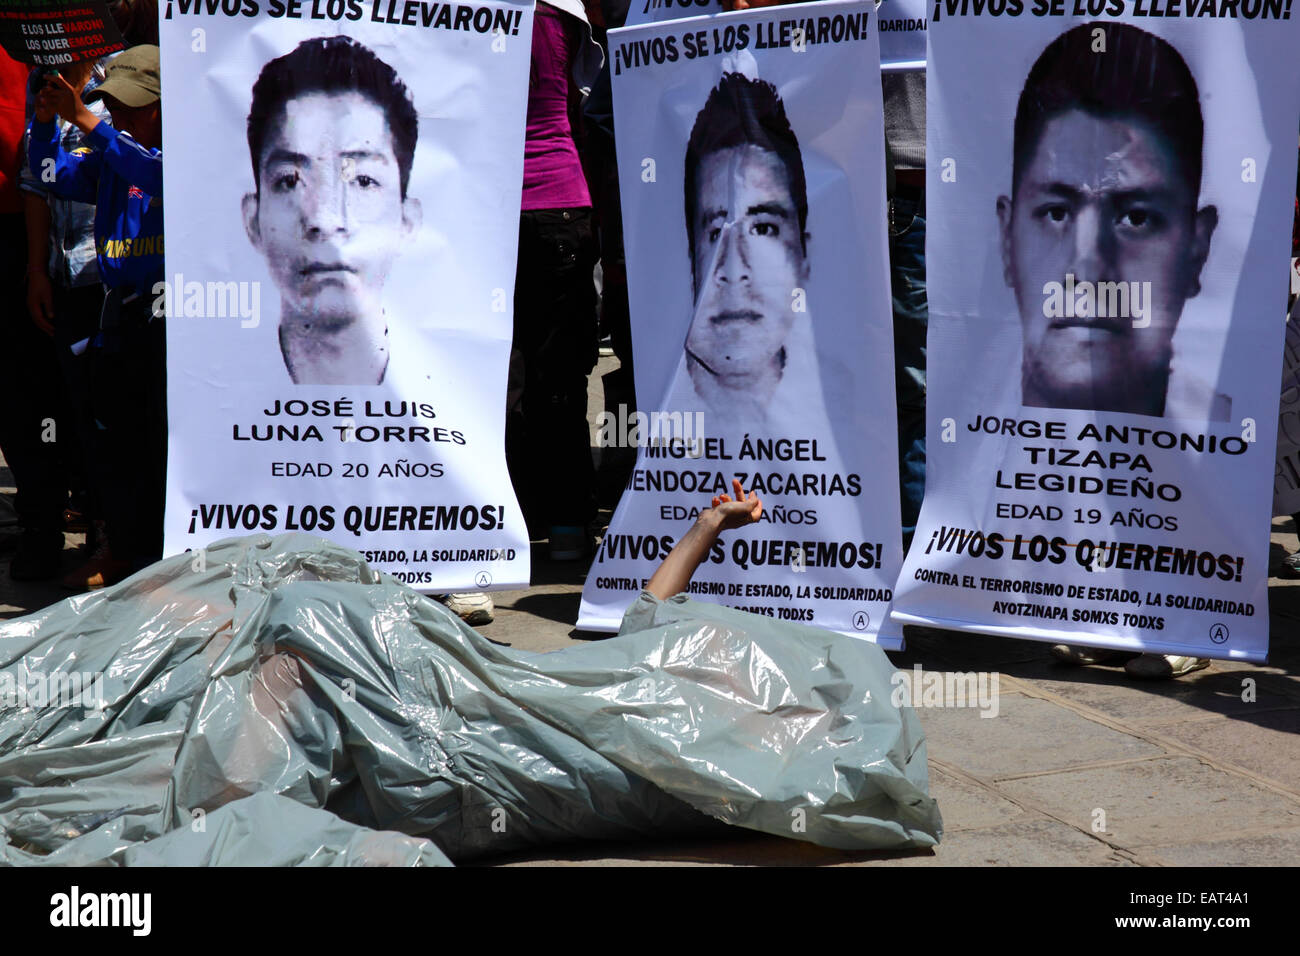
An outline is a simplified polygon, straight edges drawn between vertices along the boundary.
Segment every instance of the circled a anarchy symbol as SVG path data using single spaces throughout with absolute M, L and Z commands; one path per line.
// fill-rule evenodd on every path
M 485 571 L 481 571 L 476 574 L 475 580 L 476 586 L 483 588 L 487 587 L 492 583 L 492 578 L 489 572 Z

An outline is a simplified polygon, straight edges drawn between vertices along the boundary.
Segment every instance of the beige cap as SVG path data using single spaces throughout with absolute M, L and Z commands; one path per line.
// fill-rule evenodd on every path
M 85 102 L 92 102 L 105 96 L 109 96 L 128 107 L 141 107 L 150 105 L 160 99 L 160 56 L 159 47 L 155 45 L 138 45 L 127 49 L 111 60 L 106 68 L 106 80 L 85 96 Z

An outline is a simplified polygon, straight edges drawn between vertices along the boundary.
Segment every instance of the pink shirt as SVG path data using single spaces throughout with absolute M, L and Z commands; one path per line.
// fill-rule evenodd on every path
M 535 6 L 521 210 L 555 209 L 591 206 L 591 199 L 574 140 L 569 117 L 569 73 L 580 39 L 577 34 L 578 23 L 541 0 Z

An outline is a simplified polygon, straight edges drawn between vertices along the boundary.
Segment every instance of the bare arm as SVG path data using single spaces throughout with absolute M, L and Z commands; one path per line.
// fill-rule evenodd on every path
M 712 507 L 702 512 L 692 527 L 674 547 L 647 583 L 646 590 L 662 601 L 686 590 L 695 571 L 707 556 L 712 545 L 722 531 L 739 528 L 758 521 L 762 512 L 762 503 L 755 492 L 745 495 L 740 481 L 734 478 L 735 499 L 725 494 L 713 498 Z

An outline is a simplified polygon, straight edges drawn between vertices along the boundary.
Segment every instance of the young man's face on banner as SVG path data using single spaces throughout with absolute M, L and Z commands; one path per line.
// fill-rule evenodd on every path
M 806 283 L 808 270 L 801 239 L 799 219 L 786 168 L 778 154 L 752 144 L 718 150 L 701 158 L 696 178 L 696 220 L 689 224 L 694 236 L 695 316 L 685 344 L 691 354 L 717 376 L 751 375 L 780 362 L 778 357 L 795 318 L 794 293 Z
M 1175 330 L 1186 299 L 1196 294 L 1216 218 L 1213 206 L 1197 212 L 1197 198 L 1167 141 L 1145 122 L 1130 115 L 1096 115 L 1075 108 L 1049 119 L 1012 199 L 998 199 L 1005 279 L 1015 292 L 1022 325 L 1024 348 L 1022 375 L 1026 405 L 1151 413 L 1163 405 Z M 1126 309 L 1103 306 L 1101 297 L 1070 302 L 1071 315 L 1049 314 L 1050 282 L 1064 286 L 1071 275 L 1074 283 L 1124 283 L 1130 295 Z
M 270 130 L 260 160 L 260 193 L 245 200 L 244 220 L 252 243 L 264 254 L 288 312 L 312 315 L 326 325 L 345 325 L 381 305 L 382 288 L 394 260 L 420 223 L 419 201 L 401 196 L 400 172 L 385 111 L 365 94 L 313 92 L 288 100 Z

